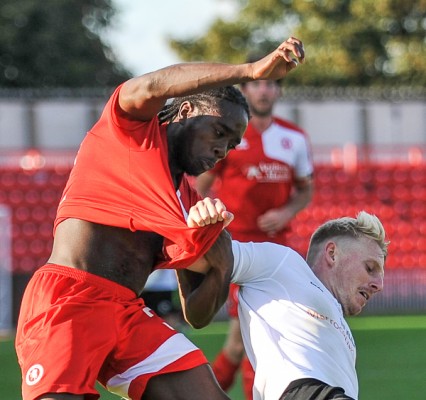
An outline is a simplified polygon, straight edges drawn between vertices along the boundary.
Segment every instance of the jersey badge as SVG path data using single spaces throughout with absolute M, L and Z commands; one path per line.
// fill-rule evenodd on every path
M 285 137 L 281 139 L 281 147 L 284 149 L 289 150 L 293 147 L 292 145 L 292 141 L 288 138 Z
M 25 380 L 27 385 L 32 386 L 38 383 L 42 378 L 44 374 L 44 369 L 42 365 L 38 364 L 35 364 L 29 368 L 27 372 Z

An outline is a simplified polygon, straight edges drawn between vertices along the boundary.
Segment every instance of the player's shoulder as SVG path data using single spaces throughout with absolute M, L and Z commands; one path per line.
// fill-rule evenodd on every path
M 307 136 L 306 132 L 299 126 L 293 122 L 276 116 L 274 116 L 273 119 L 274 123 L 281 127 L 285 128 L 290 131 L 294 131 L 295 134 L 302 134 L 303 136 Z
M 289 247 L 279 244 L 271 242 L 241 242 L 233 240 L 233 247 L 234 253 L 239 252 L 242 257 L 246 257 L 249 259 L 260 259 L 264 265 L 264 261 L 269 259 L 282 260 L 286 256 L 297 257 L 298 253 L 294 250 Z M 277 258 L 278 254 L 280 256 Z

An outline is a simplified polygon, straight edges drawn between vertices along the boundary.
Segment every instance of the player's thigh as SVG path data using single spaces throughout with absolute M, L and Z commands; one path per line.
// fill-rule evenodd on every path
M 209 364 L 205 364 L 188 370 L 159 375 L 150 379 L 143 396 L 141 400 L 162 400 L 166 399 L 181 400 L 228 400 L 230 399 L 218 384 Z

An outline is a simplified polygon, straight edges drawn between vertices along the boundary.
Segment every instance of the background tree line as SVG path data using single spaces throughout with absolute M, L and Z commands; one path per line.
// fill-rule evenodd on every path
M 393 86 L 397 85 L 416 86 L 426 86 L 426 0 L 262 0 L 229 0 L 238 2 L 242 9 L 234 21 L 216 20 L 208 29 L 204 36 L 188 40 L 171 39 L 171 44 L 182 59 L 196 61 L 206 59 L 227 62 L 242 62 L 251 50 L 266 52 L 278 46 L 282 39 L 290 35 L 298 37 L 304 42 L 307 54 L 307 63 L 300 69 L 286 77 L 286 85 L 333 86 Z
M 289 75 L 285 86 L 300 85 L 319 87 L 341 86 L 378 87 L 408 86 L 413 87 L 426 87 L 426 0 L 228 0 L 237 3 L 240 11 L 233 21 L 217 20 L 207 28 L 203 36 L 184 40 L 177 38 L 170 39 L 170 45 L 183 61 L 211 60 L 221 62 L 243 62 L 249 52 L 255 51 L 264 53 L 276 47 L 282 39 L 292 35 L 301 38 L 305 44 L 308 57 L 305 66 Z M 43 0 L 2 0 L 0 7 L 0 87 L 94 87 L 115 85 L 131 75 L 114 56 L 113 52 L 101 39 L 103 32 L 110 27 L 116 12 L 111 0 Z
M 125 79 L 130 75 L 114 56 L 110 48 L 101 41 L 100 37 L 105 29 L 109 27 L 116 11 L 113 7 L 111 0 L 1 0 L 0 9 L 0 86 L 8 88 L 23 88 L 64 87 L 68 88 L 112 86 Z

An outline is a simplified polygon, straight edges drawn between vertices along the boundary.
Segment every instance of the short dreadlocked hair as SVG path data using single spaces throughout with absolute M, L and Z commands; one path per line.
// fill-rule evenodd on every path
M 245 98 L 240 91 L 240 90 L 233 86 L 227 86 L 213 89 L 192 95 L 174 98 L 169 103 L 168 102 L 158 114 L 160 124 L 167 122 L 171 122 L 177 115 L 181 104 L 186 101 L 190 102 L 202 112 L 211 112 L 219 109 L 221 103 L 225 100 L 240 106 L 244 109 L 247 114 L 248 118 L 250 118 L 250 113 L 248 104 Z

